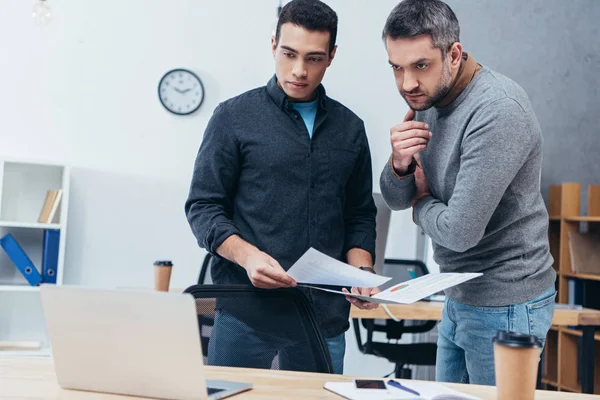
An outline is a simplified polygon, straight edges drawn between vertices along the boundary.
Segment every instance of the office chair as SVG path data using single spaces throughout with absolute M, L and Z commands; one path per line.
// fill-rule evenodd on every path
M 316 322 L 312 307 L 304 294 L 299 289 L 273 289 L 269 290 L 259 289 L 249 285 L 204 285 L 189 286 L 184 292 L 193 295 L 195 299 L 202 346 L 206 364 L 226 366 L 293 370 L 326 373 L 334 373 L 327 345 Z M 219 328 L 234 334 L 251 330 L 253 337 L 258 337 L 271 345 L 267 352 L 260 354 L 261 359 L 269 358 L 269 362 L 256 365 L 256 360 L 233 360 L 229 357 L 225 359 L 225 350 L 221 356 L 218 348 L 210 358 L 211 345 L 210 340 Z M 228 352 L 236 352 L 236 348 L 227 347 Z M 236 343 L 238 347 L 244 343 Z
M 423 333 L 429 331 L 435 327 L 437 321 L 411 321 L 411 325 L 407 325 L 405 320 L 396 321 L 388 320 L 359 319 L 353 318 L 353 326 L 359 350 L 364 354 L 369 354 L 384 358 L 395 364 L 395 378 L 411 379 L 412 372 L 406 365 L 421 365 L 434 366 L 436 361 L 437 343 L 415 343 L 405 344 L 391 343 L 390 340 L 400 340 L 404 334 L 415 333 Z M 382 275 L 393 277 L 392 282 L 406 281 L 424 275 L 428 273 L 426 265 L 418 260 L 408 260 L 386 259 L 383 265 Z M 386 333 L 387 342 L 373 341 L 374 332 Z M 362 342 L 360 327 L 362 325 L 367 331 L 366 342 Z M 394 283 L 387 283 L 380 288 L 384 290 Z
M 200 271 L 198 281 L 197 283 L 200 285 L 207 283 L 206 281 L 209 271 L 212 257 L 210 253 L 207 253 L 204 258 Z

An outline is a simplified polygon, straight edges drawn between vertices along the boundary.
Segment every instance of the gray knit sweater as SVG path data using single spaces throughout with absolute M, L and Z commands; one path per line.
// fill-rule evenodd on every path
M 432 238 L 435 260 L 440 266 L 441 272 L 483 272 L 483 276 L 447 290 L 446 295 L 458 302 L 478 306 L 500 306 L 523 303 L 536 297 L 553 284 L 556 277 L 552 264 L 548 241 L 548 216 L 540 191 L 540 179 L 542 155 L 542 139 L 540 127 L 527 96 L 521 87 L 505 77 L 485 67 L 451 104 L 444 108 L 434 107 L 416 114 L 416 120 L 427 122 L 433 135 L 427 148 L 420 153 L 421 163 L 432 195 L 418 203 L 414 211 L 415 222 Z M 380 177 L 381 192 L 391 209 L 400 210 L 409 208 L 415 192 L 414 175 L 398 178 L 388 162 Z

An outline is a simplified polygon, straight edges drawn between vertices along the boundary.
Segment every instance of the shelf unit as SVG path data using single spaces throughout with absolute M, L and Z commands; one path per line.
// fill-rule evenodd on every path
M 569 303 L 569 281 L 574 280 L 595 282 L 600 280 L 600 274 L 576 273 L 572 271 L 569 238 L 569 232 L 600 232 L 600 185 L 589 185 L 587 198 L 588 216 L 581 216 L 581 185 L 577 183 L 564 183 L 560 185 L 552 185 L 550 188 L 548 212 L 550 217 L 549 230 L 550 251 L 554 259 L 554 267 L 557 273 L 557 302 L 564 304 Z M 580 330 L 553 326 L 547 336 L 543 368 L 543 382 L 551 389 L 567 392 L 581 393 L 580 379 L 578 371 L 578 356 L 583 334 Z M 600 331 L 594 335 L 594 362 L 596 366 L 594 370 L 594 394 L 600 394 L 600 340 Z
M 60 237 L 56 278 L 56 284 L 63 284 L 69 200 L 70 170 L 68 166 L 33 160 L 25 160 L 0 158 L 0 237 L 11 233 L 41 274 L 44 230 L 60 230 Z M 23 348 L 6 350 L 6 346 L 0 348 L 0 354 L 44 355 L 49 353 L 49 347 L 39 295 L 39 287 L 32 287 L 14 265 L 1 247 L 0 250 L 0 342 L 6 345 L 12 343 L 40 343 L 40 349 Z M 51 189 L 62 189 L 62 196 L 58 214 L 57 223 L 46 224 L 37 222 L 47 193 Z

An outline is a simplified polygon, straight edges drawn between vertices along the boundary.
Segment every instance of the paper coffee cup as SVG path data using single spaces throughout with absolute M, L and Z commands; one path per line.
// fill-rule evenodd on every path
M 160 291 L 168 291 L 169 289 L 170 280 L 172 268 L 173 265 L 171 261 L 154 261 L 154 286 L 155 290 Z
M 495 371 L 498 400 L 534 400 L 537 378 L 538 367 L 542 345 L 541 341 L 535 335 L 522 334 L 506 331 L 498 331 L 493 340 L 494 346 Z

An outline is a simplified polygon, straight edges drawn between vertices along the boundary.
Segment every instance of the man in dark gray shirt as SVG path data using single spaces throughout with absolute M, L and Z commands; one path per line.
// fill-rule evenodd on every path
M 482 277 L 447 290 L 447 299 L 439 331 L 437 369 L 437 380 L 493 385 L 495 381 L 492 338 L 499 329 L 537 335 L 543 342 L 551 323 L 554 308 L 555 278 L 547 237 L 548 216 L 540 191 L 542 144 L 541 130 L 526 93 L 515 82 L 477 63 L 471 55 L 463 51 L 459 38 L 459 24 L 452 10 L 440 0 L 405 0 L 394 9 L 386 21 L 383 37 L 399 91 L 410 107 L 404 121 L 391 129 L 392 156 L 381 174 L 380 183 L 383 196 L 390 207 L 398 210 L 413 207 L 413 219 L 432 240 L 435 258 L 442 272 L 483 272 Z
M 337 14 L 323 2 L 312 0 L 293 0 L 282 9 L 272 47 L 277 72 L 266 85 L 220 103 L 208 124 L 196 161 L 188 199 L 185 206 L 187 217 L 200 246 L 215 256 L 212 271 L 213 281 L 218 284 L 251 284 L 260 288 L 292 287 L 297 283 L 284 272 L 311 247 L 337 259 L 372 271 L 375 248 L 375 222 L 376 210 L 372 196 L 372 172 L 370 152 L 363 122 L 350 110 L 327 96 L 321 82 L 336 53 Z M 272 338 L 260 339 L 252 328 L 240 333 L 241 326 L 230 313 L 221 310 L 217 313 L 209 350 L 209 363 L 221 365 L 270 368 L 275 350 L 280 354 L 280 365 L 299 365 L 286 359 L 304 357 L 302 349 L 282 350 Z M 311 289 L 300 288 L 309 298 L 327 343 L 335 372 L 342 373 L 345 348 L 344 332 L 348 329 L 349 303 L 341 296 Z M 354 292 L 370 295 L 379 292 L 377 288 L 352 288 Z M 374 304 L 350 300 L 361 308 L 375 308 Z M 247 310 L 259 315 L 262 310 Z

